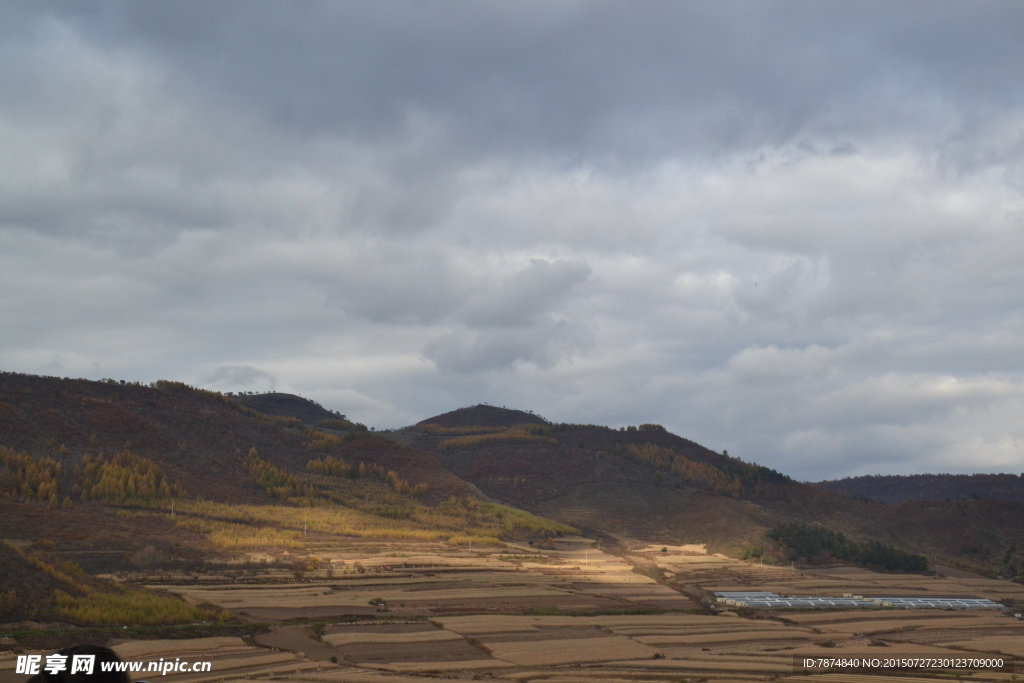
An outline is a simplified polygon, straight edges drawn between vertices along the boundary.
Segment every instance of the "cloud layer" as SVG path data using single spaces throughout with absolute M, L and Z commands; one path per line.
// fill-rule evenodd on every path
M 1017 72 L 1024 61 L 1024 8 L 1006 2 L 817 4 L 781 2 L 631 4 L 566 0 L 558 3 L 89 3 L 5 6 L 0 12 L 0 367 L 63 376 L 181 379 L 216 389 L 294 391 L 377 427 L 398 426 L 479 401 L 534 409 L 553 420 L 623 425 L 654 420 L 700 443 L 810 479 L 876 472 L 1024 471 L 1024 273 L 1024 90 Z

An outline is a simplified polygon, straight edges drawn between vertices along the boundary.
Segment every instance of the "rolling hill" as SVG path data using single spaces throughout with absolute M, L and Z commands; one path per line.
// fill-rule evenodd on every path
M 778 472 L 707 448 L 650 423 L 618 429 L 592 425 L 551 423 L 531 412 L 481 405 L 448 412 L 395 432 L 373 432 L 300 397 L 284 394 L 231 397 L 164 380 L 151 385 L 52 378 L 0 373 L 0 495 L 5 516 L 22 515 L 45 508 L 50 516 L 98 514 L 106 506 L 166 506 L 170 497 L 193 501 L 193 512 L 210 517 L 192 530 L 224 544 L 225 521 L 230 509 L 198 505 L 339 505 L 358 514 L 362 530 L 403 523 L 408 533 L 455 533 L 472 519 L 496 535 L 511 513 L 497 507 L 481 517 L 470 502 L 444 508 L 448 500 L 500 501 L 606 538 L 672 544 L 701 543 L 727 555 L 827 561 L 828 557 L 803 557 L 765 535 L 783 525 L 817 525 L 846 535 L 852 543 L 880 542 L 945 563 L 997 575 L 1015 575 L 1024 564 L 1024 504 L 1010 499 L 920 500 L 891 505 L 793 480 Z M 282 539 L 293 533 L 283 521 L 270 535 Z M 170 528 L 164 546 L 173 548 L 180 529 Z M 544 523 L 530 520 L 526 525 L 546 534 Z
M 323 453 L 316 433 L 339 439 L 339 447 L 349 457 L 395 471 L 403 478 L 425 483 L 437 492 L 463 494 L 469 487 L 427 454 L 385 440 L 355 439 L 346 442 L 344 437 L 365 435 L 365 431 L 305 399 L 278 394 L 234 398 L 172 382 L 157 382 L 150 386 L 133 383 L 102 382 L 2 373 L 0 377 L 0 446 L 38 458 L 48 457 L 66 465 L 57 478 L 62 500 L 71 491 L 75 469 L 85 455 L 113 457 L 127 450 L 158 465 L 170 483 L 179 482 L 190 495 L 227 502 L 268 503 L 274 499 L 254 484 L 242 461 L 252 447 L 266 460 L 290 472 L 304 472 L 308 461 Z M 275 411 L 265 414 L 243 404 L 248 403 Z M 314 428 L 324 422 L 351 429 Z
M 515 424 L 518 414 L 498 418 L 493 407 L 484 414 L 476 407 L 431 418 L 405 430 L 420 448 L 434 455 L 448 470 L 479 487 L 486 495 L 593 532 L 673 544 L 706 543 L 710 549 L 734 555 L 783 552 L 764 537 L 770 529 L 789 523 L 820 525 L 865 542 L 876 541 L 926 555 L 936 561 L 1001 575 L 1016 574 L 1024 556 L 1024 505 L 1013 500 L 914 501 L 892 506 L 792 480 L 778 472 L 708 449 L 651 424 L 617 430 L 593 425 L 537 423 Z M 469 423 L 485 414 L 487 421 L 474 429 Z
M 1024 472 L 1019 476 L 1012 474 L 923 474 L 915 475 L 865 476 L 818 482 L 813 485 L 818 488 L 866 498 L 893 505 L 909 501 L 955 501 L 969 499 L 1009 500 L 1024 503 Z
M 277 392 L 272 392 L 261 394 L 228 394 L 230 398 L 240 405 L 266 415 L 295 418 L 310 426 L 321 426 L 333 424 L 341 428 L 356 426 L 340 414 L 327 410 L 317 403 L 297 395 Z

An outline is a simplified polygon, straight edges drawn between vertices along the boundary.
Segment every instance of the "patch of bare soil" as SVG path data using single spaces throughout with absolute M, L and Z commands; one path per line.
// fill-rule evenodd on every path
M 438 628 L 427 622 L 419 622 L 415 623 L 377 624 L 351 624 L 353 625 L 336 624 L 328 625 L 324 630 L 325 635 L 340 633 L 409 633 L 428 632 L 438 630 Z
M 585 626 L 581 627 L 569 627 L 539 628 L 535 631 L 530 631 L 507 633 L 497 633 L 477 637 L 485 643 L 489 641 L 504 642 L 541 641 L 598 638 L 606 638 L 613 635 L 609 630 L 595 626 Z
M 268 633 L 259 635 L 254 638 L 255 642 L 260 645 L 304 654 L 307 658 L 316 661 L 329 661 L 332 656 L 337 656 L 337 651 L 332 647 L 323 643 L 315 638 L 311 628 L 299 625 L 278 627 Z
M 487 659 L 489 655 L 482 649 L 464 640 L 452 640 L 439 642 L 388 644 L 389 643 L 353 644 L 339 647 L 338 651 L 342 652 L 346 660 L 355 663 L 371 663 L 382 664 L 400 662 L 441 662 L 464 661 Z
M 569 612 L 612 611 L 643 609 L 643 605 L 588 595 L 576 596 L 568 596 L 480 598 L 465 598 L 454 601 L 416 601 L 416 608 L 438 615 L 503 613 L 529 613 L 537 610 L 552 609 Z
M 801 569 L 802 573 L 817 576 L 837 576 L 860 575 L 872 575 L 874 573 L 867 569 L 859 567 L 847 566 L 839 566 L 835 567 L 809 568 Z
M 936 571 L 941 575 L 954 578 L 986 579 L 983 575 L 954 567 L 943 565 L 933 565 L 932 569 Z
M 268 608 L 248 608 L 235 614 L 240 618 L 251 621 L 285 621 L 297 619 L 325 619 L 349 617 L 354 616 L 373 617 L 378 615 L 377 608 L 369 605 L 365 607 L 355 606 L 338 606 L 287 608 L 278 607 Z

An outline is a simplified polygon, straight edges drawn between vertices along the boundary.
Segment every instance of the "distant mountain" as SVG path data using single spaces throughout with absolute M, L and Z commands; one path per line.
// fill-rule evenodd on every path
M 509 427 L 522 424 L 548 424 L 544 419 L 529 412 L 480 404 L 472 407 L 462 408 L 423 420 L 419 424 L 433 424 L 445 427 L 466 427 L 473 426 L 496 427 Z
M 812 485 L 820 489 L 835 491 L 870 499 L 892 505 L 910 501 L 955 501 L 965 499 L 1009 500 L 1024 503 L 1024 475 L 1004 474 L 977 474 L 969 475 L 937 474 L 922 474 L 901 476 L 865 476 L 818 482 Z
M 307 425 L 313 426 L 328 420 L 346 420 L 345 416 L 325 409 L 320 404 L 297 395 L 284 393 L 248 394 L 229 395 L 231 398 L 241 405 L 267 415 L 292 417 L 300 420 Z
M 923 501 L 891 506 L 790 479 L 779 472 L 714 451 L 650 423 L 619 429 L 590 425 L 537 422 L 523 424 L 523 412 L 481 406 L 427 419 L 404 432 L 416 446 L 435 456 L 446 469 L 478 487 L 487 496 L 607 537 L 639 538 L 665 544 L 706 543 L 711 551 L 739 555 L 762 552 L 777 555 L 781 550 L 764 537 L 768 530 L 789 523 L 820 525 L 862 542 L 881 541 L 941 561 L 996 574 L 1015 574 L 1024 557 L 1024 505 L 1012 500 Z
M 263 413 L 247 407 L 235 398 L 169 381 L 159 381 L 151 385 L 0 373 L 0 446 L 37 458 L 48 457 L 62 465 L 57 481 L 59 499 L 75 494 L 71 489 L 84 467 L 83 457 L 114 456 L 126 451 L 156 463 L 171 484 L 178 481 L 190 495 L 228 502 L 268 503 L 273 499 L 253 483 L 251 475 L 243 468 L 243 461 L 250 448 L 255 448 L 264 460 L 291 472 L 304 472 L 309 461 L 323 454 L 303 418 Z M 394 471 L 412 484 L 424 483 L 437 492 L 464 493 L 471 488 L 424 452 L 378 437 L 339 442 L 338 451 L 356 465 L 364 461 Z M 302 398 L 270 394 L 270 399 L 255 403 L 268 410 L 290 411 L 316 421 L 340 417 Z M 11 473 L 0 461 L 0 480 Z M 330 436 L 340 438 L 346 431 L 332 428 Z
M 454 496 L 483 495 L 562 521 L 609 540 L 628 538 L 671 544 L 706 543 L 711 551 L 740 556 L 762 553 L 782 559 L 784 550 L 765 535 L 782 524 L 820 525 L 859 543 L 878 541 L 949 564 L 1005 576 L 1024 565 L 1024 502 L 991 499 L 997 487 L 955 491 L 956 502 L 916 500 L 884 506 L 862 494 L 797 482 L 774 470 L 708 449 L 652 423 L 617 429 L 593 425 L 551 423 L 530 412 L 480 405 L 445 413 L 396 432 L 371 432 L 300 397 L 284 394 L 232 397 L 166 380 L 147 385 L 109 381 L 100 382 L 0 373 L 0 494 L 13 505 L 41 506 L 52 511 L 78 502 L 114 504 L 128 496 L 173 495 L 153 492 L 182 485 L 190 495 L 223 502 L 278 503 L 283 491 L 300 491 L 295 478 L 309 480 L 308 466 L 342 474 L 337 495 L 358 490 L 364 474 L 391 481 L 397 494 L 425 483 L 425 503 L 433 504 Z M 1007 477 L 1001 491 L 1020 479 Z

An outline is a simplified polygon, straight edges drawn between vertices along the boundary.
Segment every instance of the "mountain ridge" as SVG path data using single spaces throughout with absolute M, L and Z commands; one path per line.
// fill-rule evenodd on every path
M 1003 473 L 995 474 L 975 474 L 868 475 L 816 482 L 811 485 L 819 488 L 871 499 L 890 505 L 914 501 L 955 501 L 967 498 L 1001 500 L 1009 500 L 1024 503 L 1024 473 L 1019 475 Z
M 34 480 L 29 494 L 56 507 L 80 485 L 98 492 L 99 479 L 84 480 L 86 468 L 141 467 L 140 478 L 150 467 L 156 488 L 181 482 L 190 495 L 232 503 L 275 504 L 284 494 L 294 497 L 318 485 L 316 476 L 335 475 L 337 503 L 358 500 L 364 470 L 382 485 L 386 478 L 398 498 L 379 509 L 390 514 L 408 514 L 409 506 L 399 500 L 404 490 L 429 491 L 424 500 L 432 504 L 454 497 L 484 496 L 596 533 L 671 544 L 706 543 L 711 550 L 737 556 L 783 553 L 765 534 L 786 523 L 821 525 L 861 542 L 879 541 L 971 570 L 999 574 L 1022 565 L 1024 504 L 1009 500 L 918 501 L 892 506 L 798 482 L 769 468 L 711 450 L 652 423 L 621 428 L 549 422 L 529 412 L 482 405 L 446 412 L 395 432 L 373 432 L 347 422 L 314 428 L 293 415 L 266 415 L 222 394 L 163 380 L 152 385 L 36 377 L 3 372 L 0 376 L 0 443 L 17 469 L 18 452 L 28 453 L 52 480 Z M 9 496 L 24 497 L 10 467 L 0 466 L 0 486 Z M 320 407 L 299 397 L 282 396 L 277 409 Z M 308 419 L 323 417 L 314 409 Z
M 421 421 L 417 425 L 433 424 L 443 427 L 509 427 L 522 424 L 548 424 L 548 421 L 530 411 L 525 411 L 481 404 L 473 406 L 461 408 L 431 417 Z

